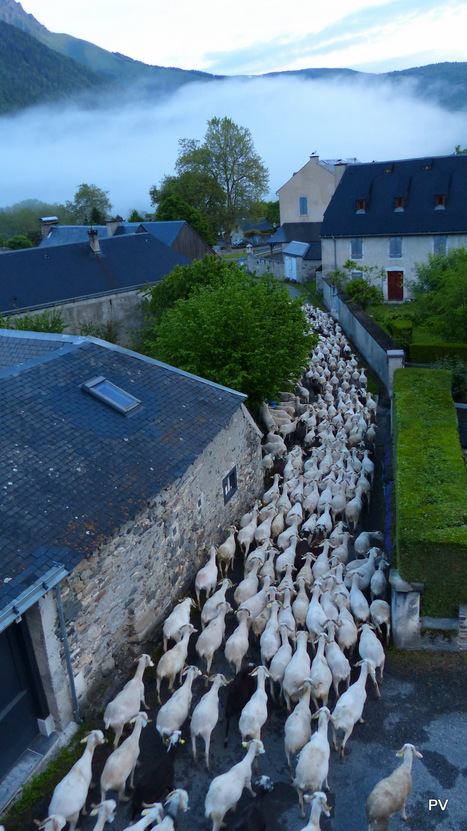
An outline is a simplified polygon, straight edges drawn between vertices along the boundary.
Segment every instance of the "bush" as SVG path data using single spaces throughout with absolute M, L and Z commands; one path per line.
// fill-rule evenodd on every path
M 62 334 L 65 326 L 61 311 L 54 309 L 52 310 L 46 310 L 40 314 L 26 315 L 21 317 L 11 316 L 4 318 L 0 318 L 0 328 L 6 328 L 20 330 L 30 331 Z
M 467 474 L 463 461 L 459 439 L 457 419 L 450 391 L 450 375 L 446 371 L 431 369 L 405 369 L 396 371 L 394 378 L 394 422 L 396 469 L 395 481 L 397 566 L 402 577 L 411 582 L 424 582 L 425 588 L 422 600 L 422 613 L 439 617 L 457 617 L 458 607 L 467 596 Z
M 436 362 L 435 366 L 440 369 L 451 370 L 451 390 L 452 396 L 455 401 L 463 400 L 467 398 L 467 363 L 466 363 L 456 356 L 452 357 L 446 357 L 441 360 Z
M 368 281 L 362 277 L 351 280 L 345 284 L 344 291 L 349 299 L 360 305 L 362 309 L 366 309 L 371 304 L 375 304 L 383 302 L 383 295 L 381 289 L 374 285 L 368 283 Z

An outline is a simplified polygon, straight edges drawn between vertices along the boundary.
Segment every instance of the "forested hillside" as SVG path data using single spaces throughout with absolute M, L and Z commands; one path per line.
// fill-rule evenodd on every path
M 0 113 L 13 112 L 39 102 L 56 100 L 65 95 L 104 86 L 107 80 L 91 71 L 76 61 L 62 56 L 48 48 L 26 33 L 0 20 Z

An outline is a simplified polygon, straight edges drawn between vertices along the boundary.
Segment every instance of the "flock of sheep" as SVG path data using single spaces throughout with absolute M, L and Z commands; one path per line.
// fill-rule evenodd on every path
M 266 737 L 269 699 L 285 708 L 284 751 L 302 818 L 308 803 L 311 811 L 303 831 L 319 831 L 321 814 L 330 815 L 327 797 L 330 751 L 329 724 L 334 748 L 344 758 L 346 745 L 364 711 L 368 676 L 379 698 L 390 627 L 384 552 L 374 544 L 384 540 L 380 531 L 358 533 L 362 507 L 369 504 L 374 470 L 372 450 L 375 439 L 376 402 L 367 390 L 366 379 L 339 326 L 325 313 L 307 306 L 311 327 L 321 335 L 302 381 L 293 394 L 283 393 L 280 402 L 263 406 L 260 414 L 266 429 L 263 464 L 272 484 L 217 548 L 212 546 L 206 565 L 197 572 L 194 585 L 201 623 L 200 632 L 192 624 L 194 600 L 190 596 L 178 603 L 163 624 L 163 651 L 156 668 L 158 748 L 154 751 L 155 765 L 134 783 L 141 733 L 148 721 L 143 682 L 144 670 L 154 665 L 149 655 L 140 655 L 135 675 L 105 708 L 104 727 L 114 729 L 114 749 L 105 762 L 100 779 L 100 803 L 95 809 L 97 831 L 114 816 L 118 804 L 106 794 L 116 790 L 119 802 L 132 799 L 133 831 L 157 824 L 162 831 L 175 828 L 178 814 L 188 809 L 188 793 L 174 786 L 174 760 L 191 710 L 194 681 L 203 674 L 196 664 L 186 665 L 191 642 L 204 669 L 208 690 L 194 707 L 189 724 L 193 758 L 197 762 L 197 739 L 203 738 L 205 766 L 210 771 L 210 739 L 219 719 L 219 692 L 226 685 L 225 715 L 227 744 L 230 717 L 238 713 L 238 727 L 245 753 L 236 765 L 212 779 L 204 799 L 205 817 L 212 821 L 212 831 L 219 831 L 228 812 L 235 809 L 245 787 L 255 796 L 228 828 L 260 831 L 268 825 L 261 807 L 263 797 L 274 785 L 266 775 L 251 784 Z M 105 740 L 102 730 L 93 730 L 86 739 L 85 752 L 53 792 L 47 818 L 39 825 L 47 831 L 60 831 L 69 822 L 69 831 L 74 831 L 89 794 L 93 750 Z M 412 744 L 401 748 L 402 764 L 376 785 L 365 803 L 369 831 L 387 830 L 390 817 L 401 809 L 404 819 L 413 758 L 422 756 Z M 222 652 L 234 676 L 229 682 L 221 672 L 209 675 Z M 243 578 L 232 585 L 233 566 L 243 557 Z M 226 621 L 236 617 L 236 626 L 226 640 Z M 132 733 L 120 743 L 125 726 L 133 721 Z M 167 683 L 170 696 L 162 705 L 161 690 Z M 359 677 L 351 684 L 352 664 L 359 668 Z M 125 796 L 128 784 L 133 796 Z

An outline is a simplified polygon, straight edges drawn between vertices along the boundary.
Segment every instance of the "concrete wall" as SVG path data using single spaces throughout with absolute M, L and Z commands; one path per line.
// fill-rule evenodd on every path
M 112 323 L 118 328 L 118 345 L 132 347 L 132 335 L 144 326 L 144 317 L 142 309 L 142 296 L 136 291 L 127 291 L 99 297 L 83 299 L 56 305 L 53 309 L 60 312 L 65 323 L 64 334 L 80 335 L 82 326 L 89 324 L 100 326 Z M 32 317 L 43 314 L 44 308 L 26 313 Z M 17 316 L 22 318 L 25 313 L 21 311 Z M 13 321 L 16 315 L 11 315 Z
M 312 156 L 308 162 L 296 173 L 277 191 L 280 204 L 280 224 L 291 222 L 322 222 L 325 211 L 345 169 L 345 164 L 337 165 L 333 172 L 328 168 L 323 166 L 318 156 Z M 300 196 L 307 196 L 308 212 L 300 215 Z
M 392 395 L 393 385 L 393 378 L 395 370 L 404 366 L 405 355 L 403 350 L 397 348 L 391 338 L 364 312 L 353 304 L 346 305 L 340 298 L 328 281 L 324 280 L 322 284 L 324 303 L 335 319 L 339 321 L 346 335 L 352 342 L 368 364 L 385 385 L 390 395 Z
M 225 537 L 225 529 L 253 504 L 254 499 L 262 492 L 263 480 L 260 443 L 261 433 L 242 404 L 225 428 L 179 480 L 155 496 L 140 512 L 88 558 L 83 560 L 61 584 L 61 591 L 75 685 L 79 703 L 83 710 L 92 693 L 104 682 L 109 687 L 107 698 L 115 686 L 122 686 L 117 669 L 129 671 L 136 656 L 154 646 L 158 639 L 158 629 L 178 598 L 189 590 L 197 569 L 205 563 L 210 546 L 222 542 Z M 58 730 L 69 721 L 72 708 L 63 647 L 60 641 L 54 592 L 50 592 L 31 615 L 37 657 L 50 710 Z M 238 490 L 224 506 L 222 479 L 237 465 Z
M 426 261 L 428 254 L 434 251 L 434 236 L 421 235 L 402 237 L 402 258 L 389 258 L 389 237 L 364 237 L 362 244 L 362 258 L 356 261 L 358 266 L 376 266 L 384 271 L 384 277 L 375 280 L 375 284 L 381 288 L 385 299 L 388 297 L 387 278 L 387 271 L 403 271 L 403 300 L 412 297 L 410 282 L 416 280 L 415 264 Z M 351 258 L 351 242 L 349 238 L 322 239 L 322 246 L 323 278 L 336 268 L 342 268 L 344 263 Z M 462 246 L 467 246 L 467 235 L 448 235 L 447 250 Z

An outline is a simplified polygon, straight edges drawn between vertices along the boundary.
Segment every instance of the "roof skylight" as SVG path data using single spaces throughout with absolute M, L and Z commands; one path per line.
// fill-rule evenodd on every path
M 81 389 L 119 412 L 123 414 L 127 414 L 139 406 L 143 403 L 138 399 L 118 386 L 109 381 L 103 376 L 97 376 L 82 384 Z

